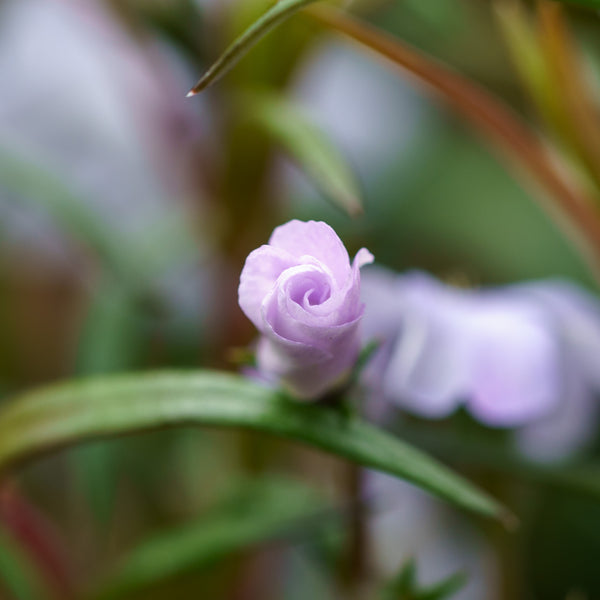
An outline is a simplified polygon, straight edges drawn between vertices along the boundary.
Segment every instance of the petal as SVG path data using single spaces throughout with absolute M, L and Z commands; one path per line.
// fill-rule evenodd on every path
M 269 244 L 275 248 L 285 250 L 297 259 L 307 255 L 314 257 L 329 268 L 339 285 L 343 284 L 351 267 L 348 254 L 341 240 L 330 226 L 323 222 L 293 220 L 276 228 L 270 238 Z
M 365 313 L 362 324 L 363 340 L 367 342 L 375 339 L 384 341 L 395 337 L 402 321 L 401 301 L 398 288 L 401 277 L 390 270 L 375 266 L 367 269 L 361 274 L 361 290 L 360 297 L 365 306 Z
M 348 329 L 356 329 L 359 321 L 362 316 L 362 307 L 358 307 L 350 320 L 337 321 L 341 313 L 335 310 L 328 315 L 312 315 L 290 299 L 286 292 L 285 284 L 276 288 L 266 299 L 262 307 L 263 332 L 269 335 L 271 331 L 279 338 L 304 344 L 329 352 L 336 348 L 339 343 L 340 337 L 345 336 Z M 285 272 L 284 277 L 288 277 L 288 273 L 300 271 L 303 267 L 295 267 Z
M 345 377 L 352 367 L 358 356 L 359 348 L 357 336 L 350 331 L 348 337 L 335 354 L 328 354 L 314 348 L 285 340 L 276 342 L 267 337 L 263 337 L 259 344 L 257 355 L 260 368 L 277 375 L 293 394 L 302 399 L 311 399 L 319 397 L 332 388 Z
M 514 287 L 515 293 L 532 299 L 547 309 L 554 318 L 560 331 L 568 353 L 580 366 L 580 375 L 600 391 L 600 302 L 597 297 L 568 282 L 556 280 L 552 281 L 539 282 Z
M 469 383 L 471 364 L 471 354 L 461 331 L 460 325 L 442 318 L 432 319 L 423 314 L 407 315 L 404 327 L 389 361 L 384 382 L 384 390 L 386 394 L 414 413 L 433 418 L 440 418 L 448 415 L 458 406 L 467 393 Z
M 544 319 L 544 312 L 507 298 L 481 306 L 474 318 L 473 326 L 475 333 L 473 378 L 468 407 L 476 418 L 491 426 L 511 427 L 533 421 L 550 412 L 557 404 L 560 394 L 561 361 L 559 345 L 554 336 L 551 323 Z
M 273 289 L 278 278 L 283 271 L 296 263 L 295 258 L 285 251 L 264 245 L 249 254 L 245 262 L 240 278 L 240 284 L 238 290 L 238 299 L 240 307 L 253 324 L 260 330 L 262 326 L 261 306 L 265 298 Z
M 354 273 L 357 273 L 360 268 L 366 265 L 374 262 L 374 256 L 370 251 L 363 247 L 357 253 L 354 258 L 352 265 Z
M 344 295 L 344 305 L 346 309 L 350 314 L 354 314 L 361 305 L 360 301 L 361 283 L 360 268 L 374 261 L 374 256 L 365 248 L 361 248 L 356 255 L 353 261 L 351 270 L 349 273 L 342 291 Z
M 402 278 L 394 293 L 397 298 L 402 316 L 400 333 L 390 358 L 384 381 L 384 392 L 410 410 L 427 417 L 443 417 L 452 412 L 467 394 L 471 378 L 472 366 L 471 336 L 468 326 L 471 304 L 461 292 L 453 290 L 422 274 L 411 274 Z
M 266 317 L 264 321 L 264 335 L 260 340 L 257 356 L 260 369 L 277 376 L 296 395 L 301 398 L 316 398 L 332 387 L 349 372 L 358 357 L 359 349 L 358 324 L 360 319 L 360 314 L 355 321 L 338 327 L 326 328 L 311 332 L 311 344 L 284 338 L 272 328 Z M 323 337 L 316 343 L 317 335 Z

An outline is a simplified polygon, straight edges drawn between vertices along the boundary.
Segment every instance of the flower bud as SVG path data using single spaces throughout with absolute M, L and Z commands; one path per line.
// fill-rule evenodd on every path
M 257 353 L 258 369 L 279 379 L 298 397 L 306 399 L 319 397 L 340 383 L 349 372 L 357 359 L 360 348 L 358 328 L 364 309 L 360 299 L 360 280 L 359 267 L 373 261 L 371 253 L 364 248 L 359 251 L 351 265 L 346 249 L 333 229 L 323 222 L 293 220 L 275 229 L 267 245 L 262 246 L 250 253 L 241 274 L 239 290 L 239 305 L 262 334 Z

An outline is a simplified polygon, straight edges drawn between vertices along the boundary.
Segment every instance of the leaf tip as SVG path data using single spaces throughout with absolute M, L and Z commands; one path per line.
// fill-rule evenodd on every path
M 214 81 L 214 77 L 210 76 L 210 71 L 201 77 L 201 79 L 191 88 L 186 97 L 192 97 L 198 94 L 207 88 Z

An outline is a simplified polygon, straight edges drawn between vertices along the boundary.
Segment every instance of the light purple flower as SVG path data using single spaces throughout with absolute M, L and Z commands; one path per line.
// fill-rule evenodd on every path
M 334 230 L 323 222 L 293 220 L 275 229 L 267 245 L 262 246 L 250 253 L 241 274 L 239 290 L 239 305 L 262 334 L 257 353 L 258 365 L 263 372 L 276 376 L 297 396 L 305 399 L 318 397 L 338 384 L 349 371 L 357 359 L 360 347 L 358 326 L 364 311 L 360 298 L 360 266 L 372 262 L 373 256 L 364 248 L 359 251 L 351 265 L 347 251 Z
M 600 309 L 597 301 L 574 286 L 556 282 L 544 282 L 480 291 L 471 291 L 447 286 L 422 273 L 399 275 L 380 269 L 373 269 L 364 274 L 363 299 L 367 305 L 364 323 L 365 339 L 377 338 L 386 342 L 369 373 L 370 385 L 378 385 L 384 394 L 412 412 L 428 417 L 445 417 L 462 404 L 480 421 L 491 426 L 529 426 L 522 429 L 522 443 L 536 454 L 559 454 L 587 435 L 582 426 L 585 421 L 593 428 L 593 400 L 600 387 Z M 546 439 L 548 443 L 540 453 L 539 440 Z M 544 432 L 552 433 L 552 441 Z

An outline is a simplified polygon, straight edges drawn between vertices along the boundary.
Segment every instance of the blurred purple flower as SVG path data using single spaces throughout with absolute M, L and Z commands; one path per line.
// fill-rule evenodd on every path
M 141 43 L 129 34 L 112 15 L 105 3 L 98 0 L 50 2 L 35 0 L 10 0 L 0 4 L 0 69 L 5 83 L 0 101 L 0 149 L 54 174 L 78 194 L 99 209 L 115 228 L 135 233 L 164 219 L 183 198 L 195 190 L 197 174 L 190 162 L 200 139 L 201 123 L 193 107 L 183 101 L 188 76 L 180 60 L 163 44 L 149 38 Z
M 536 423 L 522 430 L 522 443 L 535 453 L 555 454 L 574 446 L 593 429 L 594 393 L 600 389 L 600 304 L 583 291 L 566 283 L 546 282 L 509 286 L 501 289 L 470 291 L 447 286 L 421 272 L 398 275 L 382 269 L 371 269 L 364 275 L 363 298 L 367 306 L 364 321 L 365 337 L 384 340 L 384 345 L 368 374 L 372 385 L 378 384 L 384 395 L 411 411 L 426 417 L 444 417 L 463 404 L 476 419 L 490 426 L 512 427 Z
M 323 222 L 293 220 L 275 229 L 268 243 L 253 251 L 248 257 L 242 272 L 239 289 L 239 304 L 244 312 L 262 334 L 257 353 L 259 368 L 264 372 L 276 376 L 297 396 L 305 399 L 318 397 L 338 384 L 356 361 L 361 346 L 357 327 L 365 309 L 360 300 L 360 280 L 359 267 L 373 261 L 372 255 L 364 248 L 359 251 L 351 265 L 347 251 L 333 229 Z

